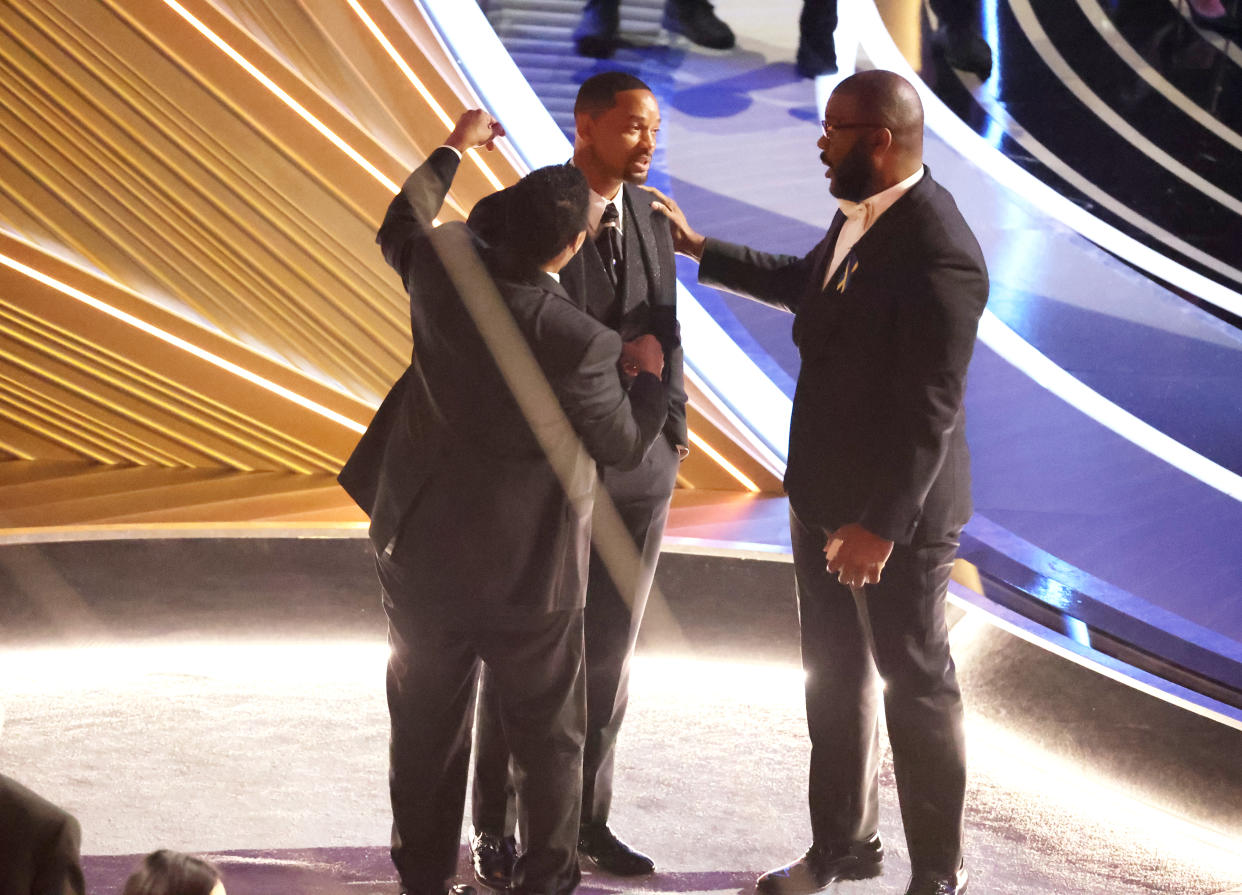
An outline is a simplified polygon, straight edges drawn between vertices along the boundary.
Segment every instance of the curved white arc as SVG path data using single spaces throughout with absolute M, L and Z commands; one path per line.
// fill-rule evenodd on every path
M 996 102 L 986 92 L 979 92 L 975 94 L 975 101 L 996 121 L 1004 124 L 1005 134 L 1017 143 L 1041 163 L 1093 201 L 1129 222 L 1137 229 L 1151 236 L 1170 249 L 1242 284 L 1242 269 L 1228 265 L 1147 219 L 1135 214 L 1126 205 L 1085 178 L 1011 118 L 1001 103 Z M 1167 257 L 1156 253 L 1161 258 Z
M 479 5 L 471 0 L 415 0 L 441 32 L 455 61 L 505 128 L 509 143 L 516 149 L 531 169 L 564 162 L 573 154 L 571 146 L 495 33 Z
M 1039 351 L 989 311 L 985 312 L 980 322 L 979 338 L 1008 362 L 1045 388 L 1101 424 L 1162 460 L 1236 500 L 1242 501 L 1242 477 L 1189 448 L 1130 413 L 1082 382 Z
M 928 127 L 970 159 L 971 163 L 1035 208 L 1064 224 L 1098 245 L 1157 277 L 1233 314 L 1242 316 L 1242 295 L 1170 259 L 1090 214 L 1000 153 L 949 109 L 920 78 L 892 41 L 872 1 L 841 5 L 841 14 L 858 15 L 860 23 L 858 31 L 864 53 L 874 65 L 900 73 L 916 87 L 922 99 Z
M 1178 0 L 1170 0 L 1170 3 L 1178 14 L 1193 28 L 1197 31 L 1205 42 L 1212 44 L 1215 49 L 1233 62 L 1242 65 L 1242 47 L 1235 41 L 1223 35 L 1204 28 L 1195 23 L 1188 3 L 1183 3 Z M 1221 40 L 1221 46 L 1215 46 L 1215 40 Z
M 1155 68 L 1142 57 L 1116 28 L 1097 3 L 1086 0 L 1075 0 L 1085 17 L 1115 53 L 1134 70 L 1139 77 L 1181 111 L 1204 128 L 1242 151 L 1242 135 L 1227 126 L 1188 97 L 1172 84 Z
M 1033 46 L 1044 62 L 1064 85 L 1085 107 L 1133 146 L 1183 181 L 1236 214 L 1242 215 L 1242 201 L 1221 189 L 1162 150 L 1115 112 L 1084 82 L 1054 46 L 1027 0 L 1010 0 L 1009 6 Z

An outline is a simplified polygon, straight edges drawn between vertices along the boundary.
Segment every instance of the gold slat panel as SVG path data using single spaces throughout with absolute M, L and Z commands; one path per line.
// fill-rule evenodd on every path
M 8 527 L 43 524 L 37 519 L 59 517 L 67 506 L 98 507 L 96 512 L 73 516 L 82 521 L 92 521 L 98 517 L 101 510 L 118 501 L 131 499 L 156 500 L 170 487 L 227 478 L 231 473 L 220 469 L 160 469 L 148 467 L 132 467 L 124 468 L 97 466 L 90 470 L 66 476 L 5 486 L 1 493 L 4 499 L 0 514 Z
M 0 4 L 0 417 L 0 457 L 29 457 L 0 462 L 0 506 L 20 509 L 19 525 L 46 525 L 105 519 L 188 521 L 266 518 L 323 522 L 361 518 L 331 479 L 381 397 L 409 359 L 406 297 L 372 241 L 395 184 L 442 140 L 451 119 L 478 101 L 416 6 L 379 1 L 312 3 L 277 0 L 182 0 L 185 11 L 257 69 L 250 72 L 164 0 L 3 0 Z M 443 213 L 459 218 L 478 198 L 517 178 L 521 163 L 510 147 L 495 153 L 468 154 Z M 734 445 L 732 425 L 706 407 L 706 415 L 692 414 L 692 427 L 764 490 L 779 487 L 771 473 Z M 681 470 L 687 485 L 735 490 L 741 486 L 698 450 Z
M 190 489 L 180 488 L 175 489 L 176 506 L 154 506 L 144 510 L 130 511 L 120 507 L 113 507 L 114 513 L 96 520 L 103 524 L 171 524 L 187 522 L 204 523 L 256 520 L 270 521 L 276 518 L 304 511 L 316 511 L 327 505 L 341 506 L 341 499 L 349 500 L 331 475 L 301 476 L 273 476 L 269 474 L 248 474 L 243 476 L 235 475 Z

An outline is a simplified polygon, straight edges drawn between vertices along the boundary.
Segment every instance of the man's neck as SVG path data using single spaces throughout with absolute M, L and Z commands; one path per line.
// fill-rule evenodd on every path
M 580 153 L 575 153 L 573 164 L 583 173 L 592 191 L 610 201 L 614 199 L 619 193 L 623 184 L 622 180 L 608 177 L 602 174 Z
M 880 182 L 878 188 L 873 189 L 866 198 L 879 194 L 903 182 L 922 170 L 923 166 L 921 161 L 913 164 L 908 170 L 887 172 Z

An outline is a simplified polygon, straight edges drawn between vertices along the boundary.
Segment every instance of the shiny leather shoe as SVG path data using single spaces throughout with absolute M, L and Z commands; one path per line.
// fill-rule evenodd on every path
M 471 861 L 475 877 L 483 885 L 493 889 L 503 890 L 510 887 L 516 861 L 516 842 L 513 836 L 499 836 L 485 832 L 476 832 L 470 843 Z
M 579 855 L 589 858 L 599 869 L 616 876 L 637 876 L 654 872 L 654 863 L 649 857 L 632 849 L 616 837 L 605 824 L 591 824 L 580 827 L 577 849 Z
M 857 880 L 877 877 L 882 871 L 883 847 L 877 834 L 865 840 L 833 846 L 813 845 L 801 859 L 789 865 L 763 874 L 756 882 L 756 891 L 762 895 L 808 895 L 823 889 L 837 880 Z
M 735 35 L 728 25 L 716 16 L 712 4 L 706 0 L 667 0 L 661 25 L 668 31 L 681 34 L 694 43 L 704 47 L 723 50 L 733 48 L 735 44 Z
M 915 875 L 906 891 L 905 895 L 964 895 L 967 890 L 969 879 L 969 874 L 963 865 L 954 876 L 948 877 L 937 874 L 921 874 Z
M 467 884 L 459 884 L 451 887 L 448 891 L 448 895 L 476 895 L 476 890 L 474 887 Z

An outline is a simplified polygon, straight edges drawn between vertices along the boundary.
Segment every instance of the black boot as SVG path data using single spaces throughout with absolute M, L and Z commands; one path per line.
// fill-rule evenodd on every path
M 662 23 L 663 27 L 668 31 L 681 34 L 694 43 L 712 49 L 732 49 L 735 44 L 735 36 L 729 26 L 717 17 L 711 3 L 706 0 L 667 0 Z

